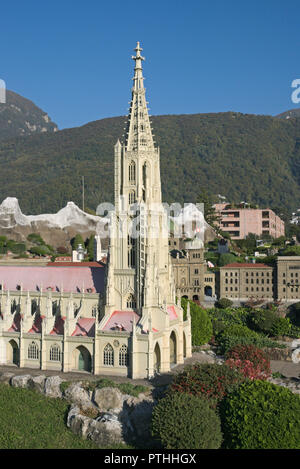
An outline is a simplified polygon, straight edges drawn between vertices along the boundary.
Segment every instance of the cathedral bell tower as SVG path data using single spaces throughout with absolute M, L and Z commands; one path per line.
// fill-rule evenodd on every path
M 168 230 L 167 217 L 162 204 L 161 195 L 160 164 L 159 151 L 154 142 L 145 93 L 142 63 L 145 59 L 141 54 L 142 50 L 138 41 L 133 58 L 135 63 L 130 106 L 122 143 L 118 140 L 115 146 L 114 173 L 114 189 L 115 211 L 111 213 L 111 230 L 106 283 L 105 316 L 109 316 L 115 311 L 135 311 L 140 317 L 137 325 L 143 330 L 148 330 L 150 320 L 154 329 L 161 330 L 164 326 L 168 305 L 175 305 L 175 288 L 168 246 Z

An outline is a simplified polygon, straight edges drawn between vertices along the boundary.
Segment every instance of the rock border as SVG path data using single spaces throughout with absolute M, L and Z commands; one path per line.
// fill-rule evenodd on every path
M 141 393 L 136 397 L 123 393 L 116 387 L 105 387 L 92 390 L 86 389 L 88 380 L 71 382 L 63 379 L 59 376 L 48 376 L 44 375 L 32 376 L 28 374 L 16 375 L 10 372 L 0 373 L 0 382 L 11 386 L 36 390 L 48 397 L 64 399 L 71 403 L 67 418 L 67 427 L 75 434 L 85 439 L 89 439 L 101 447 L 113 445 L 132 444 L 143 444 L 151 439 L 150 428 L 153 408 L 157 401 L 149 393 Z M 62 383 L 70 383 L 64 390 Z

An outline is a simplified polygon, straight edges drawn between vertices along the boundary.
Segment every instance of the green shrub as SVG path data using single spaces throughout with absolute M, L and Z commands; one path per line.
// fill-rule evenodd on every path
M 213 333 L 215 336 L 219 334 L 228 327 L 234 324 L 245 325 L 247 324 L 247 319 L 249 315 L 249 309 L 240 307 L 238 308 L 227 308 L 223 310 L 217 308 L 207 309 L 208 314 L 212 321 Z
M 20 254 L 25 252 L 26 250 L 26 245 L 23 243 L 16 243 L 12 245 L 11 245 L 10 249 L 12 253 L 16 254 Z
M 39 233 L 32 233 L 27 236 L 27 240 L 32 243 L 40 246 L 45 244 L 45 242 L 42 238 Z
M 173 392 L 186 393 L 205 398 L 210 400 L 210 406 L 214 408 L 224 396 L 236 389 L 245 379 L 243 375 L 239 372 L 231 369 L 223 363 L 223 365 L 213 364 L 196 364 L 185 367 L 183 371 L 174 376 L 173 380 L 168 389 L 168 392 Z
M 220 413 L 222 424 L 222 429 L 224 436 L 224 447 L 232 449 L 300 449 L 300 396 L 294 394 L 289 390 L 266 381 L 260 381 L 244 382 L 236 391 L 225 397 L 220 406 Z
M 219 264 L 217 264 L 221 267 L 226 265 L 230 263 L 237 262 L 237 258 L 234 254 L 230 253 L 221 253 L 219 259 Z
M 279 347 L 284 348 L 284 345 L 281 345 L 274 341 L 252 330 L 245 326 L 238 324 L 234 324 L 227 327 L 215 337 L 216 342 L 219 348 L 219 353 L 225 353 L 229 350 L 237 345 L 248 345 L 252 344 L 259 348 L 270 347 Z
M 272 326 L 271 330 L 271 334 L 276 337 L 277 336 L 289 336 L 291 332 L 291 324 L 288 318 L 278 317 L 277 317 Z
M 166 449 L 216 449 L 220 448 L 222 439 L 220 418 L 210 406 L 206 400 L 192 395 L 174 392 L 169 394 L 158 402 L 154 409 L 152 417 L 152 434 L 161 444 Z
M 181 301 L 181 305 L 184 311 L 184 317 L 186 318 L 187 307 L 188 301 L 190 305 L 191 323 L 192 341 L 192 345 L 199 346 L 207 343 L 211 338 L 213 333 L 212 324 L 211 320 L 206 310 L 200 307 L 192 301 L 182 298 Z
M 264 310 L 259 310 L 253 311 L 249 314 L 248 319 L 248 324 L 251 329 L 261 332 L 268 335 L 272 335 L 272 328 L 274 324 L 278 318 L 278 315 L 273 311 L 269 309 Z
M 233 303 L 230 299 L 226 298 L 220 298 L 215 304 L 216 307 L 220 309 L 224 309 L 229 308 L 233 305 Z
M 42 245 L 40 246 L 35 246 L 30 248 L 29 251 L 31 253 L 35 255 L 43 256 L 50 255 L 51 253 L 49 249 L 46 245 Z

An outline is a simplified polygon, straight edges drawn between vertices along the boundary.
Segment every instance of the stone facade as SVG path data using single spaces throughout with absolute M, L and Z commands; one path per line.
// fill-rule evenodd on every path
M 294 303 L 300 300 L 300 256 L 278 256 L 275 267 L 270 266 L 259 263 L 249 264 L 233 263 L 220 268 L 220 273 L 217 279 L 218 291 L 219 298 L 228 298 L 235 301 L 246 301 L 250 299 L 261 299 L 268 301 L 279 300 L 284 303 Z
M 273 279 L 273 267 L 262 264 L 252 264 L 232 263 L 220 268 L 220 298 L 227 298 L 238 301 L 246 301 L 251 298 L 256 299 L 263 299 L 267 301 L 272 301 L 274 295 L 273 290 L 274 286 Z
M 180 297 L 184 297 L 196 302 L 204 302 L 207 297 L 213 299 L 215 296 L 215 274 L 207 269 L 207 266 L 204 259 L 204 249 L 190 246 L 188 249 L 183 252 L 178 252 L 176 257 L 172 257 L 177 296 Z
M 291 302 L 300 301 L 300 256 L 278 256 L 276 264 L 276 292 L 277 298 L 287 302 Z

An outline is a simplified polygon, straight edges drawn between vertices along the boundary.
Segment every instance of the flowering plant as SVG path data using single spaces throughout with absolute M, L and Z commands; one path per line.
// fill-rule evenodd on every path
M 265 380 L 270 376 L 271 376 L 270 361 L 262 350 L 252 345 L 237 345 L 230 350 L 226 355 L 227 359 L 225 363 L 228 367 L 232 369 L 236 369 L 242 373 L 246 377 L 252 380 L 256 379 Z

